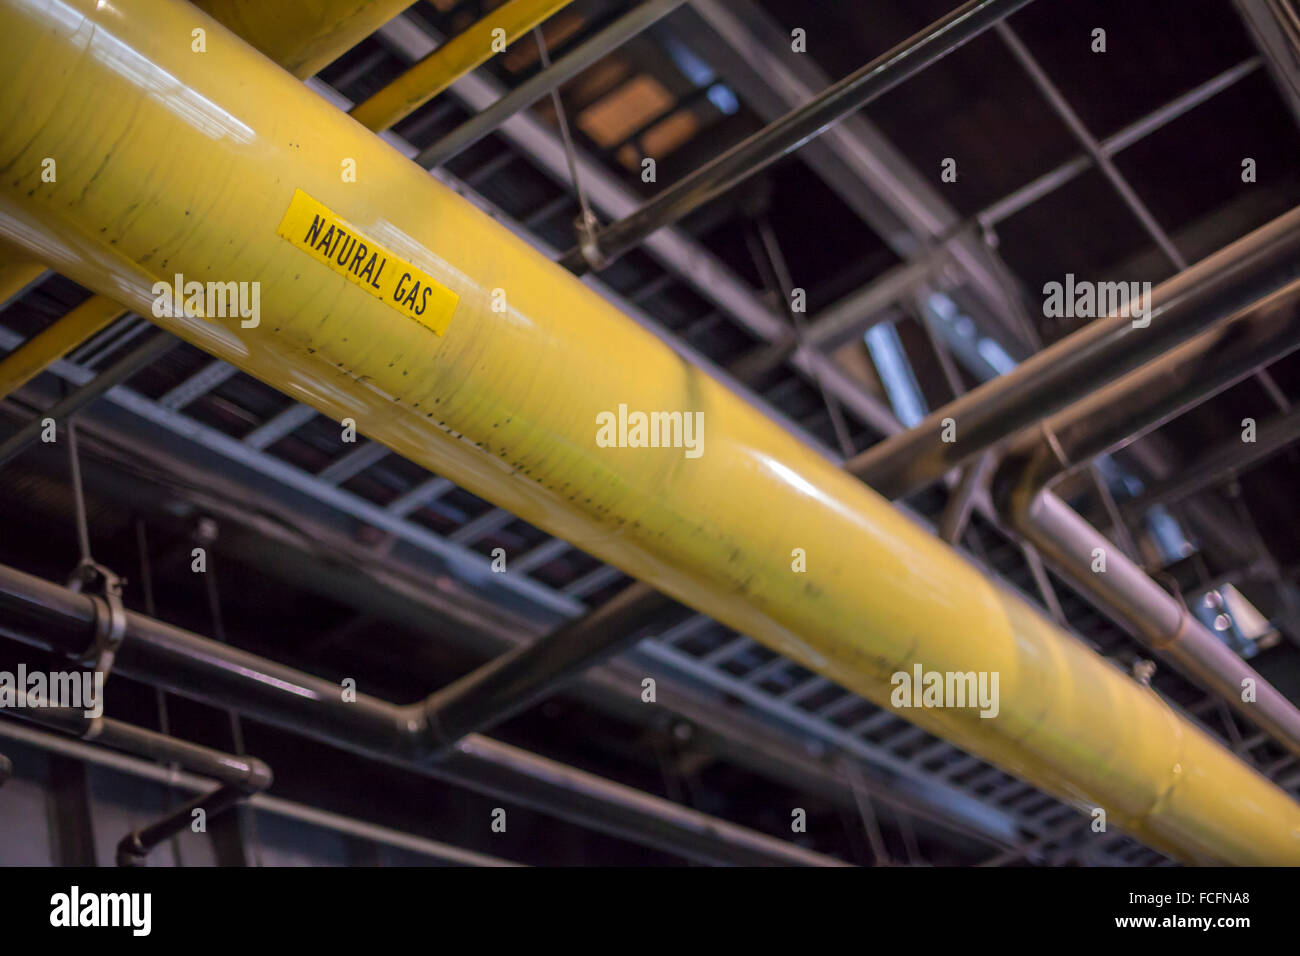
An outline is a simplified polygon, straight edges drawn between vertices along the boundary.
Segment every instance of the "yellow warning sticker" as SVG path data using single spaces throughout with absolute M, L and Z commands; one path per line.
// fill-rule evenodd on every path
M 296 191 L 276 233 L 335 272 L 347 278 L 396 310 L 440 335 L 445 332 L 458 302 L 458 295 L 362 233 L 322 204 L 300 190 Z

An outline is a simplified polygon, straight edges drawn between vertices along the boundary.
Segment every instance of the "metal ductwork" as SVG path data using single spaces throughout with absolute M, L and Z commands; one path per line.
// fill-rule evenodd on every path
M 1111 821 L 1185 861 L 1260 864 L 1300 863 L 1300 806 L 1158 698 L 994 583 L 856 479 L 844 473 L 416 166 L 229 33 L 180 0 L 123 0 L 104 10 L 90 0 L 2 0 L 0 75 L 11 93 L 0 108 L 0 236 L 93 290 L 152 316 L 157 282 L 260 282 L 261 321 L 247 327 L 240 317 L 158 316 L 158 324 L 336 419 L 353 418 L 365 434 L 533 523 L 887 707 L 897 671 L 996 672 L 1000 677 L 1000 713 L 990 720 L 971 709 L 912 709 L 908 718 L 1077 806 L 1105 808 Z M 682 447 L 602 447 L 596 440 L 602 414 L 629 410 L 703 415 L 699 457 Z M 335 229 L 384 256 L 406 293 L 419 281 L 414 305 L 381 297 L 313 255 L 324 209 Z M 208 54 L 192 56 L 187 38 L 197 24 L 208 30 Z M 41 182 L 41 161 L 58 156 L 58 182 Z M 442 304 L 438 320 L 414 310 L 421 301 Z M 795 547 L 807 555 L 807 573 L 791 570 Z M 339 175 L 346 160 L 355 161 L 357 183 Z

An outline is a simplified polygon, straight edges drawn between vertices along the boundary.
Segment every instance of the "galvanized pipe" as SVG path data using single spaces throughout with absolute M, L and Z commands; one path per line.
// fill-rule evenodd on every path
M 663 191 L 632 214 L 595 232 L 588 242 L 569 251 L 559 262 L 572 272 L 582 275 L 595 263 L 598 268 L 640 245 L 649 235 L 677 221 L 739 183 L 796 150 L 842 118 L 858 110 L 1027 4 L 1030 0 L 970 0 L 825 90 L 809 103 L 796 108 Z
M 1087 595 L 1122 622 L 1140 640 L 1294 753 L 1300 755 L 1300 710 L 1188 612 L 1182 601 L 1162 589 L 1133 561 L 1049 490 L 1053 484 L 1100 455 L 1115 449 L 1254 373 L 1261 366 L 1300 347 L 1300 285 L 1298 281 L 1105 388 L 1092 392 L 1018 440 L 1006 454 L 992 480 L 993 501 L 1007 522 Z
M 21 92 L 0 105 L 0 205 L 0 233 L 97 291 L 122 295 L 136 311 L 152 306 L 155 260 L 195 281 L 259 280 L 264 316 L 255 329 L 232 319 L 160 318 L 183 337 L 335 418 L 352 417 L 369 436 L 509 511 L 882 705 L 890 705 L 892 675 L 917 663 L 935 672 L 995 672 L 1002 678 L 999 717 L 985 720 L 973 709 L 910 709 L 907 718 L 1078 806 L 1106 806 L 1111 819 L 1143 841 L 1189 861 L 1300 862 L 1300 807 L 1204 733 L 978 571 L 852 478 L 609 306 L 604 300 L 243 44 L 213 42 L 202 58 L 154 41 L 158 31 L 193 24 L 194 10 L 172 0 L 118 0 L 110 16 L 90 1 L 1 0 L 0 81 Z M 387 304 L 278 234 L 297 189 L 458 296 L 441 336 Z M 690 459 L 681 447 L 641 448 L 599 444 L 597 416 L 622 404 L 633 410 L 702 413 L 708 426 L 703 454 Z M 401 746 L 410 742 L 383 708 L 354 727 L 355 705 L 329 732 Z M 56 143 L 77 153 L 58 183 L 32 190 L 40 160 Z M 368 172 L 366 191 L 339 180 L 341 155 Z M 139 83 L 141 75 L 173 76 L 175 103 Z M 237 674 L 215 681 L 213 693 L 247 693 Z M 795 546 L 810 558 L 805 574 L 791 568 Z M 140 69 L 112 70 L 126 50 Z M 297 703 L 316 720 L 331 721 L 312 703 Z M 32 76 L 61 76 L 60 83 L 30 82 Z M 166 178 L 139 174 L 165 167 Z
M 916 491 L 1029 425 L 1057 411 L 1081 396 L 1151 360 L 1232 314 L 1300 277 L 1300 211 L 1297 207 L 1157 286 L 1150 295 L 1150 325 L 1136 325 L 1131 315 L 1117 314 L 1095 321 L 1024 361 L 1013 371 L 984 384 L 930 414 L 914 428 L 888 438 L 854 458 L 847 467 L 883 495 L 897 499 Z M 954 422 L 955 441 L 944 441 L 946 420 Z

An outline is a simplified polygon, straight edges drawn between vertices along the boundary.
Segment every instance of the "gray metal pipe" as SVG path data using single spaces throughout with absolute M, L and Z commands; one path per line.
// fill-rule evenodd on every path
M 1149 303 L 1150 325 L 1135 325 L 1132 317 L 1120 313 L 1095 321 L 1024 361 L 1016 369 L 969 392 L 930 414 L 916 428 L 891 436 L 851 460 L 846 467 L 886 497 L 900 499 L 934 481 L 1026 427 L 1062 409 L 1075 400 L 1120 377 L 1300 277 L 1300 208 L 1293 209 L 1154 288 Z M 955 441 L 944 441 L 945 421 L 954 422 Z
M 224 784 L 214 790 L 195 797 L 170 811 L 158 821 L 130 832 L 122 838 L 116 849 L 116 862 L 119 867 L 133 867 L 145 865 L 148 854 L 164 841 L 178 834 L 190 826 L 195 811 L 201 811 L 208 816 L 215 816 L 236 805 L 248 795 L 234 784 Z
M 469 733 L 486 730 L 555 692 L 572 678 L 643 638 L 642 629 L 674 603 L 647 584 L 636 581 L 597 609 L 543 637 L 494 658 L 426 698 L 422 704 L 424 728 L 438 754 L 448 750 Z
M 236 787 L 241 793 L 248 794 L 267 790 L 274 780 L 271 768 L 259 758 L 228 753 L 156 732 L 114 719 L 102 717 L 86 717 L 82 711 L 63 707 L 27 707 L 8 711 L 13 715 L 63 732 L 89 742 L 94 742 L 163 763 L 176 764 L 192 772 L 213 778 L 222 784 Z
M 992 480 L 992 499 L 1005 521 L 1080 589 L 1151 648 L 1291 751 L 1300 755 L 1300 710 L 1189 613 L 1182 601 L 1166 592 L 1126 555 L 1052 492 L 1050 486 L 1098 455 L 1114 449 L 1251 374 L 1263 363 L 1300 348 L 1300 282 L 1296 282 L 1122 379 L 1079 400 L 1018 440 L 1003 458 Z
M 845 865 L 834 859 L 474 733 L 460 740 L 446 763 L 428 763 L 441 749 L 439 737 L 429 734 L 422 703 L 402 706 L 362 694 L 345 703 L 339 685 L 213 641 L 134 612 L 127 611 L 127 636 L 116 659 L 115 672 L 199 701 L 242 713 L 253 719 L 375 759 L 395 763 L 592 828 L 702 862 L 823 866 Z M 0 566 L 0 635 L 72 657 L 84 650 L 94 629 L 96 608 L 88 597 L 11 568 Z

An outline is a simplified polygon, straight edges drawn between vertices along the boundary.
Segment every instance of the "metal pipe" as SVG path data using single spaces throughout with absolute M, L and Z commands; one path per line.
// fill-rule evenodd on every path
M 349 114 L 358 122 L 377 133 L 386 130 L 444 91 L 458 79 L 490 59 L 497 48 L 498 30 L 508 45 L 567 5 L 572 0 L 508 0 L 461 33 L 450 39 L 432 53 L 352 109 Z
M 938 526 L 938 536 L 947 543 L 955 545 L 961 538 L 974 505 L 974 499 L 983 487 L 983 481 L 993 462 L 992 452 L 988 452 L 963 468 L 961 476 L 948 501 Z
M 248 798 L 249 805 L 256 810 L 377 843 L 410 851 L 449 863 L 476 866 L 515 866 L 519 864 L 466 850 L 418 836 L 265 794 L 260 792 Z M 0 722 L 0 736 L 51 753 L 57 754 L 141 779 L 193 792 L 206 792 L 212 789 L 213 780 L 104 749 L 14 722 Z
M 1129 628 L 1136 638 L 1170 661 L 1292 752 L 1300 755 L 1300 711 L 1195 618 L 1179 600 L 1157 585 L 1139 566 L 1048 489 L 1061 478 L 1252 374 L 1257 368 L 1300 347 L 1300 282 L 1296 282 L 1118 381 L 1085 396 L 1016 442 L 1004 457 L 992 481 L 993 498 L 1003 518 L 1078 587 Z M 1254 687 L 1254 695 L 1242 693 L 1246 687 Z
M 92 297 L 22 344 L 0 362 L 0 399 L 8 396 L 90 337 L 121 317 L 127 310 L 101 295 Z
M 116 362 L 92 379 L 57 402 L 43 413 L 35 416 L 17 432 L 0 443 L 0 466 L 11 460 L 39 437 L 45 419 L 50 418 L 58 422 L 65 422 L 79 410 L 156 360 L 177 344 L 176 339 L 166 331 L 158 330 L 142 345 Z
M 671 600 L 639 581 L 628 587 L 598 609 L 548 635 L 500 655 L 427 698 L 421 706 L 437 752 L 444 752 L 472 731 L 485 731 L 552 693 L 570 679 L 643 638 L 640 629 L 672 604 Z
M 786 114 L 663 191 L 632 214 L 595 232 L 582 246 L 573 248 L 559 262 L 577 275 L 586 272 L 594 261 L 600 267 L 641 244 L 651 234 L 677 221 L 722 193 L 804 145 L 842 118 L 858 110 L 1027 4 L 1030 0 L 970 0 L 822 92 L 810 102 Z
M 128 833 L 119 843 L 116 850 L 116 862 L 119 867 L 130 867 L 143 866 L 149 853 L 161 843 L 183 831 L 191 825 L 196 811 L 200 811 L 206 816 L 214 816 L 232 807 L 242 800 L 247 795 L 238 787 L 226 784 L 208 793 L 197 796 L 170 811 L 161 819 L 154 823 Z
M 905 497 L 1031 424 L 1063 408 L 1075 398 L 1116 379 L 1234 313 L 1300 277 L 1300 207 L 1277 218 L 1156 287 L 1149 298 L 1149 325 L 1121 312 L 1092 322 L 1020 364 L 1016 369 L 973 390 L 930 414 L 914 428 L 890 437 L 852 459 L 847 468 L 888 498 Z M 956 441 L 944 441 L 947 420 L 954 422 Z
M 155 41 L 158 31 L 207 22 L 210 38 L 223 28 L 175 0 L 118 0 L 109 15 L 90 0 L 62 0 L 57 8 L 28 0 L 0 0 L 0 81 L 23 93 L 0 102 L 0 168 L 34 171 L 53 144 L 74 144 L 76 162 L 60 182 L 34 191 L 26 171 L 0 181 L 0 232 L 87 286 L 123 296 L 134 309 L 151 306 L 155 258 L 196 281 L 259 280 L 265 315 L 255 328 L 233 319 L 160 318 L 183 337 L 335 418 L 354 417 L 361 431 L 412 460 L 879 704 L 890 706 L 893 674 L 919 663 L 938 672 L 997 672 L 1001 681 L 999 717 L 990 721 L 971 709 L 910 709 L 907 718 L 1076 805 L 1108 807 L 1110 818 L 1140 839 L 1186 860 L 1300 861 L 1300 807 L 1229 752 L 854 480 L 392 149 L 241 43 L 212 43 L 203 58 Z M 277 234 L 297 189 L 459 297 L 440 336 Z M 621 406 L 633 411 L 675 410 L 707 421 L 707 442 L 693 458 L 679 433 L 672 447 L 642 448 L 598 441 L 602 416 Z M 402 746 L 410 742 L 389 709 L 334 718 L 297 694 L 284 708 L 342 738 Z M 211 694 L 248 694 L 247 679 L 214 662 Z M 337 156 L 354 157 L 373 185 L 362 194 L 339 180 Z M 175 97 L 205 118 L 140 84 L 143 75 L 176 77 Z M 791 571 L 795 546 L 809 557 L 807 573 Z M 46 74 L 70 77 L 62 86 L 29 81 Z M 165 179 L 138 174 L 162 162 L 170 172 Z M 124 50 L 141 69 L 114 71 Z M 94 203 L 72 203 L 86 189 Z
M 116 660 L 114 672 L 373 759 L 385 760 L 496 795 L 506 795 L 537 810 L 704 862 L 779 863 L 786 865 L 844 865 L 839 861 L 473 733 L 456 742 L 451 760 L 432 765 L 429 758 L 441 756 L 444 740 L 426 725 L 423 704 L 398 705 L 362 694 L 347 702 L 335 684 L 128 610 L 126 638 Z M 96 607 L 90 597 L 0 565 L 0 635 L 71 657 L 83 650 L 95 628 Z
M 543 69 L 417 155 L 415 161 L 427 170 L 439 167 L 497 129 L 504 121 L 532 104 L 658 21 L 681 5 L 686 0 L 645 0 L 547 68 Z
M 269 766 L 259 758 L 227 753 L 110 718 L 85 716 L 84 711 L 63 707 L 30 706 L 7 711 L 15 716 L 62 732 L 89 742 L 94 742 L 166 764 L 176 764 L 192 772 L 213 778 L 223 785 L 234 786 L 247 794 L 268 789 L 273 781 L 273 774 Z

